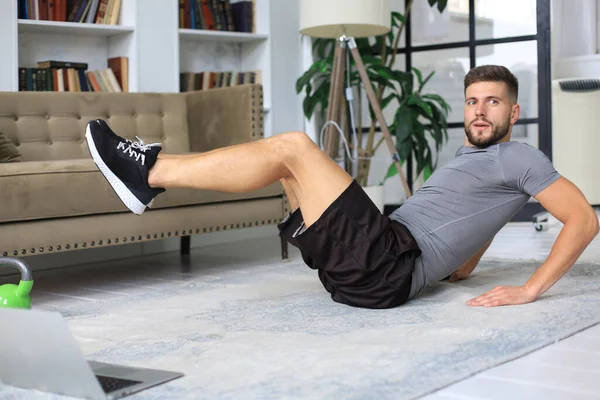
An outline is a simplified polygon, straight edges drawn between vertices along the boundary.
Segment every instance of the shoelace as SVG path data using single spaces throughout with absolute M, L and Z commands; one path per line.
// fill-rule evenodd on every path
M 143 140 L 137 136 L 136 137 L 138 141 L 134 141 L 127 139 L 126 140 L 130 143 L 132 147 L 143 152 L 147 151 L 148 150 L 152 147 L 160 146 L 161 144 L 162 143 L 157 143 L 145 144 Z
M 145 144 L 142 139 L 136 136 L 138 142 L 127 139 L 123 142 L 119 142 L 117 146 L 117 150 L 121 150 L 123 153 L 127 154 L 131 157 L 135 158 L 135 160 L 139 162 L 143 165 L 145 164 L 145 152 L 153 147 L 162 145 L 159 143 Z

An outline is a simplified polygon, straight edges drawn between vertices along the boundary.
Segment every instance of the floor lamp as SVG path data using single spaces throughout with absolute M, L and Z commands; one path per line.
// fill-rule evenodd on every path
M 407 197 L 411 196 L 411 191 L 407 183 L 399 160 L 399 156 L 387 126 L 380 106 L 354 39 L 356 38 L 378 36 L 388 33 L 391 28 L 391 0 L 300 0 L 300 33 L 312 37 L 337 39 L 332 70 L 327 115 L 327 125 L 323 136 L 327 138 L 323 144 L 323 149 L 332 159 L 337 152 L 340 137 L 335 132 L 336 126 L 339 122 L 342 103 L 345 70 L 350 67 L 345 62 L 347 47 L 355 63 L 370 104 L 391 154 Z M 351 90 L 346 89 L 347 101 L 352 102 Z M 354 162 L 357 162 L 357 155 L 354 151 Z

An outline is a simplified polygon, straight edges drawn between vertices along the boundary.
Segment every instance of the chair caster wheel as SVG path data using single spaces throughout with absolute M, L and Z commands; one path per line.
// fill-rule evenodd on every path
M 540 232 L 548 229 L 550 224 L 550 214 L 547 212 L 540 212 L 542 213 L 535 214 L 532 219 L 536 232 Z

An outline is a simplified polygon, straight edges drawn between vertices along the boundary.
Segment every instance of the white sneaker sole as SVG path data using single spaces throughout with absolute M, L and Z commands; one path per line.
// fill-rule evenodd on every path
M 129 190 L 123 182 L 119 180 L 103 161 L 97 150 L 88 125 L 86 128 L 86 138 L 89 150 L 95 163 L 101 172 L 105 177 L 123 203 L 135 214 L 140 215 L 145 211 L 146 206 L 135 197 Z

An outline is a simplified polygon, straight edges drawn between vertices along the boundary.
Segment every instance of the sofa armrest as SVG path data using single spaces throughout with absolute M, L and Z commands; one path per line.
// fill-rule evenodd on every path
M 199 91 L 186 92 L 188 121 L 191 152 L 204 152 L 224 147 L 260 139 L 264 136 L 263 93 L 261 84 L 247 84 L 243 85 Z

